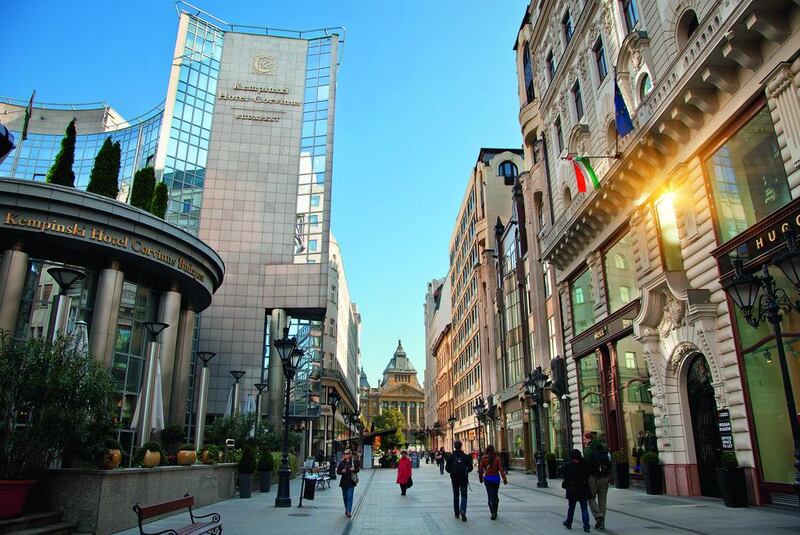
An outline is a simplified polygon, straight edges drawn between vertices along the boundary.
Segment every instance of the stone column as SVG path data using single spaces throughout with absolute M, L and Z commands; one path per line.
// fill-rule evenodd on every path
M 16 325 L 19 308 L 29 264 L 29 255 L 15 248 L 3 252 L 0 264 L 0 331 L 6 331 L 13 336 Z
M 120 263 L 113 260 L 109 268 L 102 270 L 99 275 L 91 327 L 89 332 L 90 336 L 90 351 L 97 361 L 108 367 L 112 365 L 114 354 L 114 349 L 117 333 L 117 327 L 124 280 L 124 274 L 120 269 Z
M 274 341 L 283 337 L 284 328 L 288 326 L 288 317 L 285 311 L 281 309 L 275 309 L 271 312 L 270 323 L 270 349 L 268 371 L 268 394 L 267 415 L 271 422 L 274 430 L 277 433 L 282 432 L 282 423 L 285 392 L 285 380 L 281 360 L 274 345 Z
M 785 170 L 793 198 L 797 198 L 800 194 L 800 97 L 798 93 L 798 83 L 800 83 L 800 58 L 789 64 L 788 62 L 780 63 L 772 72 L 765 81 L 765 91 L 771 116 L 780 148 Z
M 190 304 L 179 313 L 178 328 L 173 371 L 173 376 L 169 404 L 170 410 L 167 416 L 167 424 L 184 425 L 185 413 L 189 383 L 196 317 L 196 313 Z
M 586 262 L 591 270 L 592 288 L 592 295 L 594 303 L 594 321 L 595 323 L 608 316 L 606 300 L 605 272 L 603 262 L 603 254 L 599 251 L 591 251 L 587 257 Z
M 170 289 L 162 294 L 160 301 L 159 320 L 169 325 L 159 336 L 160 346 L 159 356 L 161 365 L 162 393 L 164 404 L 164 416 L 172 414 L 171 404 L 172 398 L 173 373 L 176 356 L 176 345 L 178 334 L 181 303 L 181 295 L 178 291 L 177 285 L 173 283 Z M 182 407 L 177 410 L 183 411 Z

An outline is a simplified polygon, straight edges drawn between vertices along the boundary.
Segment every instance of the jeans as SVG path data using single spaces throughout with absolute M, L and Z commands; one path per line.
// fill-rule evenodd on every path
M 466 514 L 467 504 L 467 498 L 468 482 L 466 479 L 460 480 L 451 479 L 453 494 L 454 513 Z M 459 493 L 460 495 L 460 503 L 459 500 Z
M 500 482 L 492 482 L 484 479 L 484 482 L 487 492 L 489 508 L 492 513 L 496 514 L 499 502 L 499 498 L 498 494 L 499 490 Z
M 609 478 L 590 475 L 588 481 L 592 496 L 589 501 L 589 505 L 592 511 L 594 518 L 597 519 L 604 517 L 606 513 L 606 501 L 609 485 Z
M 342 492 L 345 508 L 346 513 L 352 513 L 352 508 L 355 486 L 347 488 L 348 487 L 342 487 Z
M 439 464 L 440 474 L 441 476 L 444 472 L 445 465 L 444 461 L 441 461 L 437 464 Z
M 584 528 L 590 528 L 590 523 L 589 514 L 586 500 L 581 500 L 576 503 L 580 503 L 582 519 Z M 574 514 L 576 502 L 575 500 L 569 500 L 568 504 L 568 508 L 566 522 L 568 526 L 572 526 Z

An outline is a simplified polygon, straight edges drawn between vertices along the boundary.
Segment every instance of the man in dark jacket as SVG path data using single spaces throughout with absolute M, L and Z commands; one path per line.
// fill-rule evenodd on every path
M 455 518 L 461 518 L 462 521 L 466 521 L 467 496 L 468 484 L 468 475 L 473 469 L 473 458 L 462 451 L 462 443 L 458 440 L 454 442 L 454 450 L 450 457 L 447 459 L 445 469 L 450 475 L 453 494 L 453 499 Z

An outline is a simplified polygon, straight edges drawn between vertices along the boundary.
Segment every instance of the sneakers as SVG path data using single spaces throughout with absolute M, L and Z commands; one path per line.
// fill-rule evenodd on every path
M 345 512 L 345 516 L 349 519 L 352 516 L 350 512 Z

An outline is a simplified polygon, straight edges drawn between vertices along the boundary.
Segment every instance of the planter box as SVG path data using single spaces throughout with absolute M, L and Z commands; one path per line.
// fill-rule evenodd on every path
M 649 464 L 642 465 L 643 474 L 645 482 L 646 493 L 653 495 L 663 494 L 664 484 L 664 472 L 663 465 L 656 463 Z
M 629 467 L 628 463 L 612 463 L 612 471 L 614 479 L 615 487 L 618 489 L 625 489 L 629 488 L 630 484 L 630 476 Z
M 726 469 L 722 469 L 718 468 L 716 471 L 718 483 L 724 502 L 727 507 L 747 507 L 747 491 L 744 471 L 742 468 Z
M 137 520 L 132 508 L 134 504 L 149 505 L 182 497 L 187 491 L 195 497 L 195 507 L 200 507 L 234 497 L 237 467 L 235 463 L 213 465 L 169 466 L 146 469 L 140 468 L 110 470 L 56 469 L 47 471 L 38 489 L 38 500 L 43 510 L 64 511 L 63 520 L 78 522 L 77 532 L 100 533 L 112 533 L 137 526 Z

